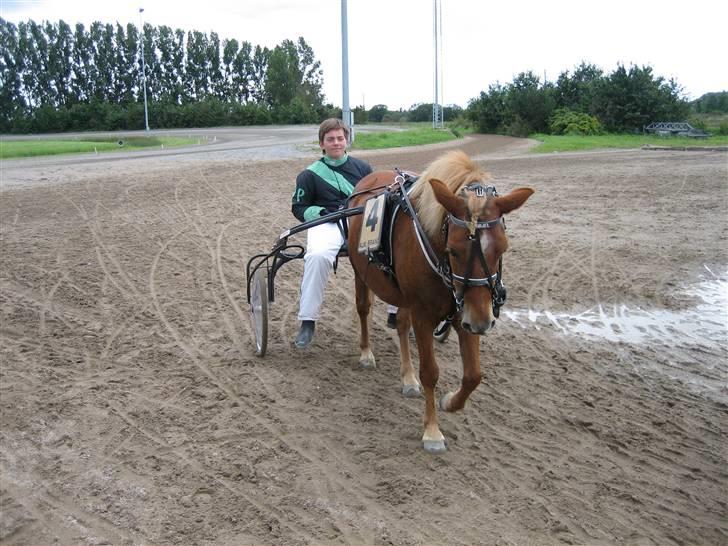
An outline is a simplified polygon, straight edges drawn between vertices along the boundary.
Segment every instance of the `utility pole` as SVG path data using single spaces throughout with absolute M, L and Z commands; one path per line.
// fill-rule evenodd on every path
M 350 127 L 349 143 L 354 142 L 354 121 L 352 112 L 350 108 L 349 99 L 348 64 L 348 32 L 347 9 L 347 0 L 341 0 L 341 17 L 342 39 L 342 120 Z
M 147 102 L 146 81 L 145 59 L 144 50 L 144 29 L 142 17 L 142 13 L 144 12 L 144 8 L 139 8 L 140 20 L 140 36 L 141 46 L 142 68 L 142 80 L 143 86 L 144 106 L 145 128 L 146 131 L 149 132 L 148 114 Z
M 434 95 L 432 121 L 435 129 L 443 127 L 443 109 L 441 103 L 441 65 L 441 9 L 440 0 L 433 0 L 433 28 L 434 60 Z

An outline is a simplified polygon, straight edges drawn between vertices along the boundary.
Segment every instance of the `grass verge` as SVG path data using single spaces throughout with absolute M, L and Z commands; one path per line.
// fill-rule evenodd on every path
M 364 150 L 412 146 L 444 142 L 460 138 L 450 129 L 415 128 L 402 131 L 390 132 L 357 133 L 353 146 L 354 149 Z
M 159 147 L 176 147 L 198 143 L 198 139 L 194 138 L 160 137 L 143 137 L 108 137 L 49 140 L 45 139 L 31 140 L 0 140 L 0 159 L 4 159 L 78 153 L 91 153 L 117 151 L 129 151 Z
M 643 135 L 610 135 L 588 136 L 563 136 L 540 134 L 533 134 L 528 137 L 542 142 L 530 151 L 534 153 L 543 153 L 586 150 L 602 148 L 620 148 L 624 149 L 639 148 L 647 145 L 656 146 L 663 146 L 680 148 L 687 147 L 707 147 L 728 146 L 728 135 L 717 135 L 702 139 L 683 137 L 663 137 Z

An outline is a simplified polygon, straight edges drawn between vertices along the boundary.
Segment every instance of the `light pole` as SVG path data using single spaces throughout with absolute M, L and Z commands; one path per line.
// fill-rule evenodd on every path
M 349 103 L 349 89 L 348 66 L 348 31 L 347 8 L 347 0 L 341 0 L 341 17 L 342 39 L 342 105 L 342 116 L 343 120 L 349 127 L 350 132 L 349 139 L 350 143 L 354 141 L 354 120 Z
M 441 75 L 442 47 L 441 42 L 442 38 L 441 5 L 439 0 L 433 0 L 433 30 L 434 52 L 434 93 L 433 114 L 432 118 L 433 124 L 433 128 L 443 128 L 443 109 L 441 103 L 442 84 Z
M 143 11 L 144 13 L 144 8 L 139 8 L 140 20 L 140 36 L 141 46 L 142 68 L 142 80 L 143 86 L 144 106 L 145 128 L 147 132 L 149 131 L 148 114 L 147 104 L 146 81 L 145 57 L 144 54 L 144 30 L 142 16 Z

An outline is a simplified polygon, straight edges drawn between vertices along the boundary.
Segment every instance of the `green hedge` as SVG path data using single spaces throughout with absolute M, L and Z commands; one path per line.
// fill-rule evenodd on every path
M 549 128 L 552 135 L 598 135 L 603 133 L 603 129 L 601 124 L 597 118 L 588 114 L 580 112 L 575 112 L 566 108 L 561 108 L 556 110 L 549 120 Z

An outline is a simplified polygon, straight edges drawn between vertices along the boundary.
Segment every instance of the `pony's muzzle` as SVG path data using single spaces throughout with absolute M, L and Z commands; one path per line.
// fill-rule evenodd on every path
M 465 321 L 462 322 L 462 327 L 467 331 L 472 334 L 477 335 L 483 335 L 495 326 L 495 319 L 488 321 L 480 322 L 475 324 Z

